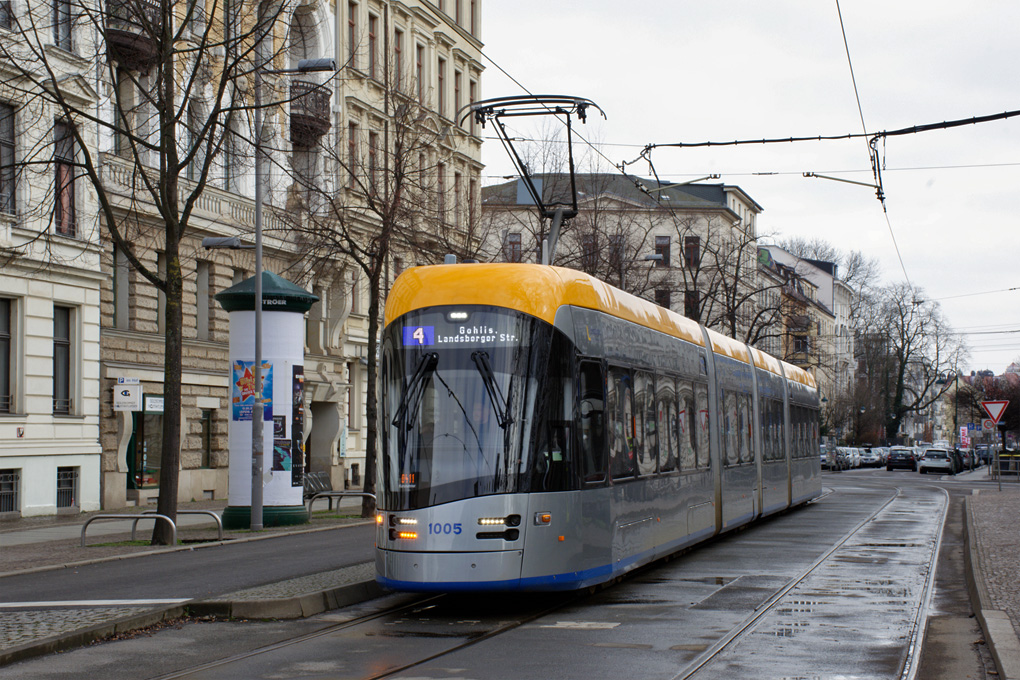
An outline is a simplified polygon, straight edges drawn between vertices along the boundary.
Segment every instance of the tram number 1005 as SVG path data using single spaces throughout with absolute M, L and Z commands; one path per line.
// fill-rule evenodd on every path
M 458 535 L 462 533 L 462 523 L 437 523 L 429 523 L 428 528 L 430 535 L 449 535 L 451 534 Z

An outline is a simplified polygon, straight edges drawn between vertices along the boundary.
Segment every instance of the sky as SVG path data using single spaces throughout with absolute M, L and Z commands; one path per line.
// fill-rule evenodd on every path
M 533 94 L 563 94 L 591 98 L 608 116 L 576 129 L 614 164 L 637 159 L 644 145 L 875 132 L 1020 110 L 1020 3 L 1004 0 L 975 0 L 965 5 L 948 1 L 798 0 L 679 0 L 623 3 L 609 0 L 487 0 L 482 6 L 483 65 L 482 98 Z M 680 182 L 718 172 L 723 183 L 739 186 L 765 209 L 758 219 L 759 233 L 767 238 L 821 238 L 844 250 L 858 250 L 879 260 L 883 285 L 907 280 L 941 305 L 944 315 L 970 346 L 970 358 L 960 371 L 992 369 L 997 375 L 1020 356 L 1020 117 L 880 140 L 888 220 L 872 188 L 802 176 L 807 171 L 870 184 L 873 180 L 865 139 L 695 149 L 657 148 L 650 154 L 660 178 Z M 486 128 L 483 155 L 486 184 L 514 172 L 506 153 Z M 551 127 L 537 119 L 516 119 L 510 129 L 523 139 L 548 137 Z M 648 163 L 629 165 L 628 172 L 648 177 Z

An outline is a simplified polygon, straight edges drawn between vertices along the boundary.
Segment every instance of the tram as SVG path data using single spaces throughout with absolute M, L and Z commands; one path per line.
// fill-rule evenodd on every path
M 381 362 L 380 450 L 377 480 L 377 583 L 398 591 L 571 590 L 608 582 L 642 565 L 749 522 L 804 503 L 821 494 L 817 387 L 809 373 L 575 270 L 541 265 L 476 263 L 415 267 L 404 272 L 394 283 L 386 303 Z

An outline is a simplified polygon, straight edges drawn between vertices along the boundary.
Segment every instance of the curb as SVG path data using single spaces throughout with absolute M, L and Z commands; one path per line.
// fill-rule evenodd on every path
M 965 576 L 973 610 L 987 641 L 1000 678 L 1007 680 L 1020 680 L 1020 641 L 1006 612 L 991 608 L 991 600 L 982 576 L 982 568 L 976 542 L 970 539 L 974 532 L 973 515 L 970 505 L 970 498 L 964 497 L 964 521 L 963 525 Z
M 286 598 L 270 598 L 255 600 L 208 600 L 191 602 L 187 605 L 190 616 L 202 617 L 207 616 L 228 619 L 293 619 L 304 618 L 327 611 L 363 602 L 381 596 L 385 591 L 373 580 L 356 582 L 334 588 Z

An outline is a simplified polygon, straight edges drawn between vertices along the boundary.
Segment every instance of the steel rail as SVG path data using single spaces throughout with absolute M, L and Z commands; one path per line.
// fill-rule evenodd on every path
M 670 680 L 685 680 L 695 675 L 717 656 L 754 627 L 757 622 L 778 605 L 786 594 L 805 580 L 860 531 L 871 522 L 900 496 L 902 489 L 897 487 L 895 493 L 880 507 L 856 525 L 803 571 L 774 593 L 767 601 L 710 647 L 699 655 L 679 673 Z

